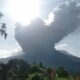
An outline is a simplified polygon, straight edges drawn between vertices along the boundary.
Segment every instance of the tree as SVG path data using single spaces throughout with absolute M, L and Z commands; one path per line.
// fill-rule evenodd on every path
M 39 74 L 35 74 L 32 78 L 32 80 L 41 80 L 41 78 Z
M 8 61 L 8 65 L 13 66 L 17 68 L 17 74 L 18 76 L 22 76 L 27 77 L 25 76 L 29 73 L 30 67 L 30 65 L 25 61 L 21 59 L 10 59 L 12 60 Z
M 60 67 L 59 69 L 58 67 L 57 73 L 58 77 L 64 78 L 68 78 L 69 77 L 69 73 L 68 72 L 64 67 Z
M 44 68 L 42 61 L 41 63 L 40 61 L 39 66 L 40 68 Z
M 41 68 L 37 65 L 32 65 L 30 71 L 30 73 L 34 73 L 38 72 L 39 73 L 43 73 L 44 71 L 45 70 Z
M 49 68 L 47 69 L 48 79 L 51 80 L 55 80 L 56 76 L 56 72 L 53 68 Z
M 2 23 L 2 25 L 0 31 L 1 36 L 4 36 L 5 40 L 6 39 L 8 34 L 6 32 L 7 28 L 5 23 Z M 3 15 L 0 11 L 0 20 L 3 16 Z
M 40 73 L 34 73 L 34 74 L 30 76 L 27 80 L 44 80 L 44 79 L 41 75 Z

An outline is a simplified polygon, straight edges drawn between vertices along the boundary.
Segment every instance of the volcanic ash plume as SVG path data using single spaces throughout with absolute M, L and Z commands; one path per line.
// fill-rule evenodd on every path
M 57 43 L 63 39 L 65 37 L 76 30 L 79 27 L 80 23 L 79 25 L 80 21 L 80 6 L 74 1 L 70 1 L 72 2 L 64 3 L 60 4 L 59 6 L 52 10 L 54 11 L 50 13 L 54 14 L 53 15 L 48 17 L 50 18 L 46 21 L 49 21 L 49 23 L 47 26 L 46 23 L 44 21 L 39 18 L 38 18 L 34 20 L 33 20 L 31 24 L 26 26 L 27 27 L 20 27 L 23 25 L 19 25 L 16 27 L 15 34 L 16 39 L 22 48 L 22 49 L 26 54 L 23 56 L 30 60 L 31 59 L 38 61 L 39 60 L 43 60 L 44 57 L 45 59 L 44 61 L 46 62 L 50 60 L 50 62 L 51 62 L 53 58 L 52 54 L 49 53 L 57 53 L 54 51 L 56 51 L 54 47 L 56 43 Z M 51 24 L 50 22 L 49 20 L 51 20 Z M 58 57 L 57 55 L 56 57 Z M 58 51 L 57 52 L 58 54 Z

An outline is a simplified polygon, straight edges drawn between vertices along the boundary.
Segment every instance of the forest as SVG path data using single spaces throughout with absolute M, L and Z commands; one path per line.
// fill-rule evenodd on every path
M 62 66 L 56 69 L 52 67 L 45 66 L 44 64 L 40 62 L 41 63 L 37 63 L 33 62 L 34 63 L 30 64 L 26 61 L 22 59 L 13 59 L 9 60 L 6 64 L 4 63 L 0 63 L 0 80 L 80 80 L 80 73 L 76 72 L 78 73 L 72 73 L 66 70 L 65 67 Z

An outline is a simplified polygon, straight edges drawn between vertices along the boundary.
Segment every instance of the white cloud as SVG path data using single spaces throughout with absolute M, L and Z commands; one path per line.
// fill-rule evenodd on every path
M 48 17 L 48 20 L 45 20 L 45 23 L 48 25 L 52 23 L 54 19 L 54 15 L 53 12 L 51 12 Z
M 18 52 L 22 51 L 21 48 L 16 48 L 18 49 L 10 50 L 0 50 L 0 58 L 5 58 L 13 56 L 17 55 L 15 56 L 20 55 Z
M 55 48 L 59 50 L 62 49 L 63 49 L 69 45 L 65 43 L 61 44 L 55 45 Z

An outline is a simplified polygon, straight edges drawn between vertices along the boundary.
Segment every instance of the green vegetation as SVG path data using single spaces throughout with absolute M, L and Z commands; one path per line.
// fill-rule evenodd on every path
M 34 61 L 33 64 L 29 64 L 29 63 L 21 59 L 11 59 L 7 64 L 1 63 L 0 64 L 0 80 L 4 80 L 2 79 L 7 80 L 5 79 L 10 80 L 76 80 L 77 77 L 77 80 L 80 80 L 79 77 L 79 73 L 77 73 L 73 75 L 72 75 L 63 67 L 61 67 L 56 70 L 53 68 L 44 66 L 41 62 L 38 64 L 37 65 Z

